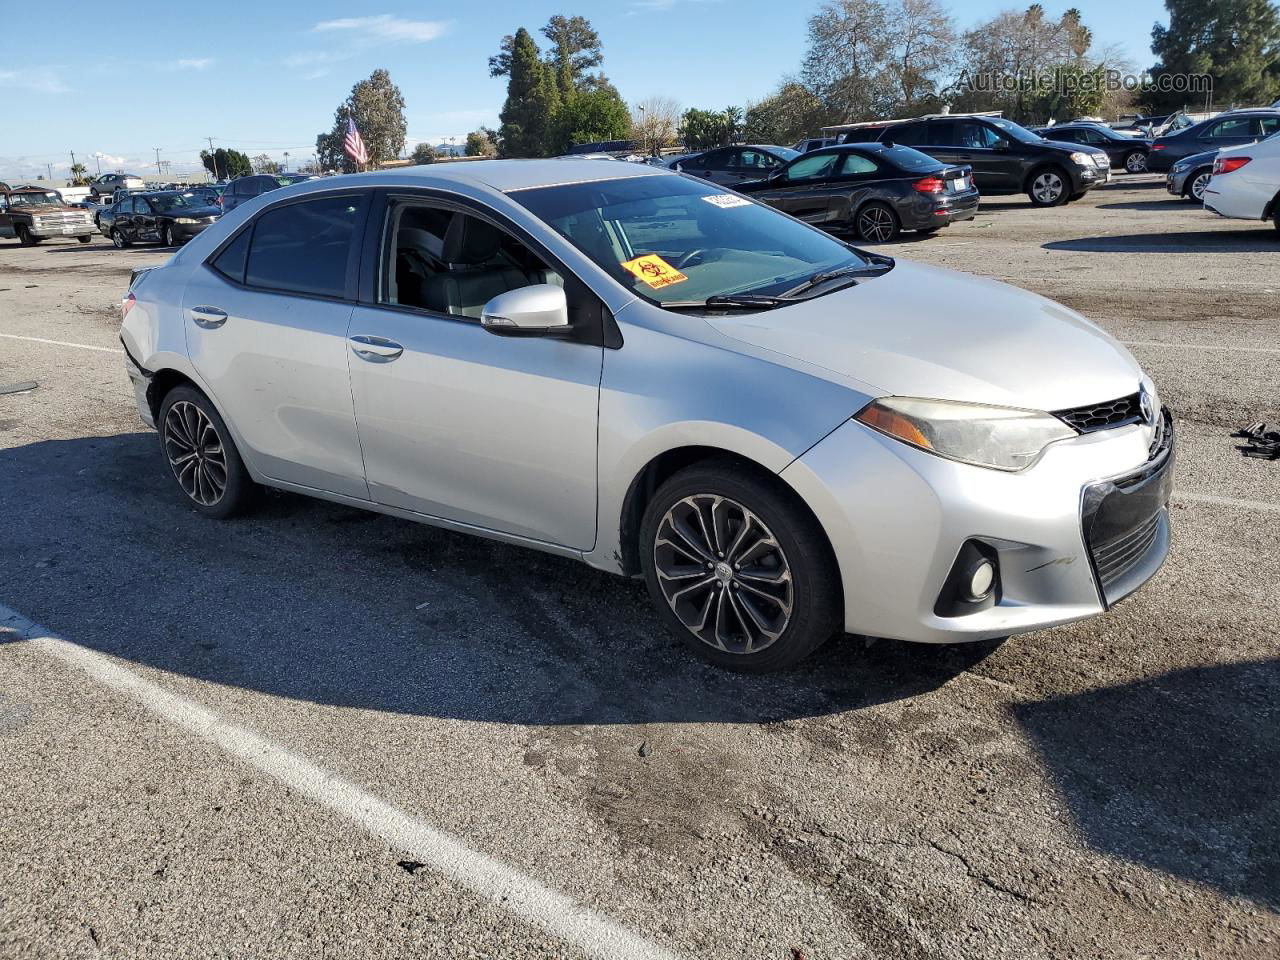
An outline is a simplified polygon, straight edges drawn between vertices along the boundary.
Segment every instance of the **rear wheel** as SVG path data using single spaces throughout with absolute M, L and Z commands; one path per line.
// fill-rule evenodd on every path
M 161 246 L 167 247 L 172 245 L 171 229 L 167 223 L 161 226 L 159 233 L 159 241 Z
M 641 528 L 641 562 L 650 593 L 665 623 L 700 656 L 721 667 L 744 672 L 766 672 L 789 667 L 809 655 L 836 632 L 840 623 L 840 586 L 834 557 L 821 527 L 790 490 L 773 477 L 730 461 L 709 461 L 679 471 L 659 488 L 646 509 Z
M 1033 171 L 1028 188 L 1028 196 L 1034 205 L 1044 207 L 1059 205 L 1067 201 L 1070 194 L 1069 176 L 1058 167 L 1047 167 Z
M 1124 166 L 1127 172 L 1134 174 L 1142 173 L 1146 171 L 1147 163 L 1147 158 L 1145 153 L 1141 151 L 1132 151 L 1124 157 Z
M 896 214 L 888 205 L 878 202 L 870 202 L 859 209 L 855 219 L 855 232 L 862 241 L 880 243 L 894 240 L 900 229 L 900 223 Z
M 247 506 L 258 491 L 242 461 L 224 422 L 206 396 L 194 388 L 186 385 L 176 387 L 165 396 L 159 412 L 158 425 L 162 449 L 173 476 L 189 504 L 202 513 L 220 519 L 232 516 Z

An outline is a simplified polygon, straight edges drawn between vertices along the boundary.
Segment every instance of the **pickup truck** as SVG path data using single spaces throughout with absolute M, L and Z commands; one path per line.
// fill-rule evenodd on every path
M 55 190 L 31 186 L 12 188 L 0 183 L 0 238 L 16 239 L 24 246 L 33 246 L 42 240 L 57 237 L 74 237 L 81 243 L 88 243 L 96 229 L 91 214 L 87 210 L 64 203 Z

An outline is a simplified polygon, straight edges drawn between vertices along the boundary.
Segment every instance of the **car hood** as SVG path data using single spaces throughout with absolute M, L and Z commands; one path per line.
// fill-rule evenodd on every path
M 787 307 L 751 314 L 708 318 L 708 323 L 727 336 L 877 387 L 885 395 L 912 396 L 1045 410 L 1057 410 L 1117 398 L 1137 392 L 1143 374 L 1138 364 L 1121 344 L 1076 312 L 1047 299 L 1006 284 L 953 271 L 900 260 L 890 272 L 850 288 Z
M 1062 153 L 1067 154 L 1078 152 L 1089 154 L 1099 154 L 1106 155 L 1106 151 L 1101 148 L 1095 146 L 1084 144 L 1056 141 L 1049 139 L 1044 141 L 1041 145 Z

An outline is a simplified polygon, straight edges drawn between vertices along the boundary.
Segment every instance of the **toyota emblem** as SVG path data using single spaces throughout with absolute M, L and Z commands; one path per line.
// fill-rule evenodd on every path
M 1140 415 L 1143 423 L 1150 424 L 1155 423 L 1155 411 L 1153 402 L 1151 397 L 1144 387 L 1140 389 L 1139 400 Z

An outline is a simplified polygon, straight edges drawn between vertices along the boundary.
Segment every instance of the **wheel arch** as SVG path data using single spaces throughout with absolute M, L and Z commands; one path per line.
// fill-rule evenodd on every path
M 1054 170 L 1061 174 L 1066 184 L 1067 193 L 1072 192 L 1072 179 L 1070 173 L 1065 164 L 1055 159 L 1048 159 L 1033 165 L 1024 178 L 1021 192 L 1029 192 L 1036 176 L 1047 170 Z
M 1280 190 L 1275 195 L 1264 208 L 1263 214 L 1261 219 L 1264 221 L 1271 219 L 1280 211 Z

